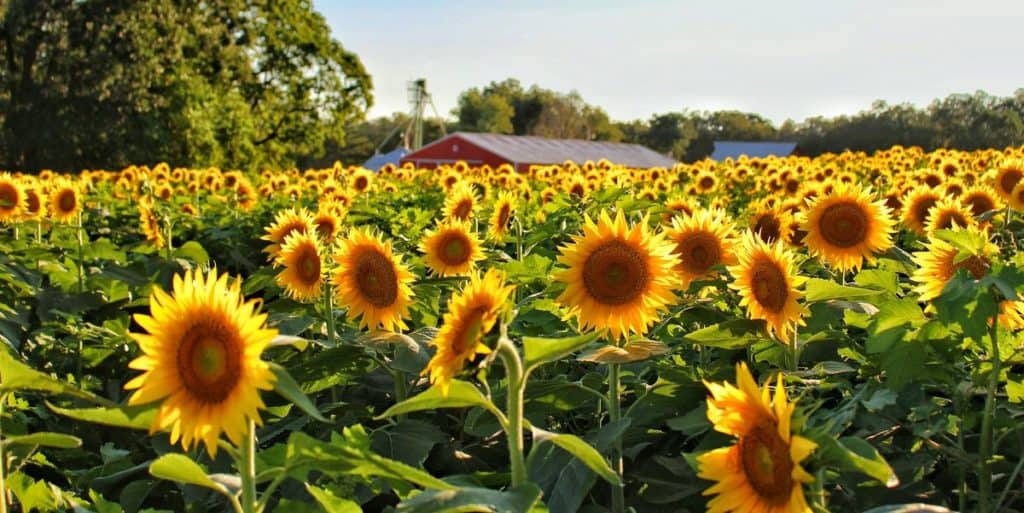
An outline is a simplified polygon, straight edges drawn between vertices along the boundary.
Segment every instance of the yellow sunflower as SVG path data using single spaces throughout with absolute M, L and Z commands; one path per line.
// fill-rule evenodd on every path
M 708 502 L 708 513 L 742 513 L 755 511 L 769 513 L 811 513 L 802 486 L 815 480 L 800 464 L 818 447 L 816 443 L 792 432 L 792 418 L 796 404 L 788 400 L 780 373 L 773 395 L 767 383 L 760 389 L 744 363 L 737 365 L 737 384 L 704 382 L 712 396 L 707 403 L 707 414 L 716 431 L 738 438 L 732 446 L 709 451 L 698 457 L 699 477 L 716 483 L 704 491 L 703 495 L 717 495 Z
M 975 243 L 972 251 L 959 262 L 956 262 L 959 250 L 951 244 L 934 235 L 930 236 L 925 251 L 913 253 L 913 258 L 918 267 L 910 279 L 918 284 L 914 290 L 919 293 L 921 302 L 928 302 L 940 296 L 945 286 L 960 268 L 966 268 L 975 279 L 981 279 L 986 275 L 991 265 L 991 260 L 999 254 L 999 247 L 990 241 L 987 231 L 971 226 L 962 228 Z
M 741 294 L 740 305 L 746 307 L 749 318 L 766 320 L 768 332 L 784 343 L 789 344 L 792 340 L 797 326 L 805 324 L 802 317 L 808 310 L 797 302 L 803 295 L 797 288 L 806 280 L 797 275 L 795 255 L 784 248 L 782 242 L 767 243 L 748 230 L 744 236 L 737 254 L 738 264 L 728 268 L 735 281 L 729 285 Z
M 977 218 L 988 212 L 1001 210 L 1004 207 L 1001 199 L 989 186 L 977 185 L 966 190 L 961 198 L 962 203 L 969 208 L 973 216 Z
M 477 262 L 484 258 L 480 242 L 476 235 L 471 229 L 468 222 L 451 219 L 441 223 L 433 230 L 428 230 L 421 241 L 418 248 L 424 255 L 425 264 L 435 274 L 442 277 L 451 276 L 467 275 L 471 272 Z
M 313 217 L 312 222 L 319 237 L 327 244 L 333 244 L 334 241 L 341 229 L 342 219 L 344 215 L 344 209 L 339 211 L 334 209 L 326 209 L 322 207 Z
M 722 210 L 705 210 L 701 209 L 688 216 L 673 218 L 673 227 L 666 232 L 667 237 L 675 246 L 673 253 L 677 259 L 675 269 L 681 281 L 681 286 L 687 289 L 693 280 L 716 275 L 712 267 L 735 264 L 736 260 L 733 249 L 735 243 L 734 224 Z
M 81 209 L 80 193 L 78 187 L 71 181 L 64 179 L 60 179 L 53 183 L 49 196 L 49 208 L 47 209 L 52 219 L 58 222 L 65 223 L 71 223 L 79 213 Z
M 874 254 L 885 251 L 892 247 L 892 234 L 894 222 L 890 217 L 889 210 L 882 201 L 874 201 L 870 191 L 852 185 L 838 184 L 831 194 L 817 197 L 802 217 L 801 230 L 807 233 L 802 242 L 808 249 L 830 265 L 842 272 L 860 269 L 865 259 L 873 262 Z
M 929 233 L 942 229 L 951 229 L 955 226 L 960 227 L 972 226 L 976 223 L 971 213 L 958 199 L 950 198 L 941 198 L 931 210 L 928 222 L 925 229 Z
M 315 229 L 313 217 L 311 213 L 305 208 L 291 208 L 277 213 L 274 220 L 271 225 L 266 228 L 266 234 L 261 238 L 271 243 L 264 251 L 269 254 L 270 261 L 274 261 L 280 249 L 281 244 L 287 236 L 294 232 L 303 233 L 307 233 Z
M 366 169 L 359 169 L 350 177 L 349 184 L 350 189 L 358 193 L 366 192 L 372 186 L 376 176 L 373 172 Z
M 25 203 L 25 208 L 22 214 L 22 219 L 38 219 L 45 216 L 45 198 L 37 184 L 26 184 L 24 188 L 26 202 Z
M 1017 184 L 1024 179 L 1024 161 L 1020 160 L 1010 160 L 1005 162 L 998 168 L 994 182 L 994 186 L 997 193 L 1005 200 L 1009 202 L 1011 199 L 1012 193 Z
M 408 316 L 413 294 L 410 286 L 415 276 L 402 264 L 399 256 L 393 255 L 391 243 L 386 243 L 367 229 L 352 229 L 346 237 L 340 240 L 333 259 L 337 264 L 332 280 L 339 303 L 348 309 L 347 316 L 350 321 L 360 319 L 360 328 L 381 329 L 393 331 L 407 327 L 403 319 Z
M 781 208 L 778 205 L 772 206 L 763 205 L 755 209 L 750 222 L 750 230 L 766 242 L 785 241 L 790 239 L 790 232 L 793 220 L 791 214 Z
M 494 205 L 493 212 L 490 219 L 488 235 L 492 240 L 499 241 L 503 240 L 507 231 L 511 219 L 515 212 L 515 194 L 508 192 L 500 194 Z
M 140 227 L 146 239 L 146 242 L 157 248 L 163 248 L 166 244 L 159 217 L 154 213 L 152 208 L 147 203 L 140 203 L 138 208 L 139 210 L 139 217 Z
M 152 433 L 169 428 L 171 444 L 180 441 L 186 450 L 202 441 L 211 457 L 215 455 L 221 432 L 236 446 L 242 443 L 250 420 L 260 425 L 259 409 L 264 406 L 259 391 L 273 389 L 274 377 L 266 362 L 260 358 L 263 351 L 277 334 L 277 330 L 265 328 L 266 314 L 257 313 L 257 301 L 244 302 L 240 280 L 229 284 L 229 276 L 213 270 L 206 275 L 190 271 L 174 277 L 172 295 L 156 287 L 150 298 L 150 315 L 136 314 L 133 319 L 147 332 L 130 334 L 138 342 L 143 354 L 130 363 L 128 367 L 144 372 L 124 385 L 127 390 L 136 390 L 129 401 L 130 406 L 162 401 L 151 428 Z
M 502 273 L 495 269 L 490 269 L 482 277 L 478 274 L 472 276 L 469 283 L 457 294 L 450 299 L 443 320 L 443 324 L 432 343 L 436 346 L 436 352 L 422 372 L 429 377 L 431 383 L 440 387 L 446 397 L 452 378 L 462 370 L 466 362 L 472 360 L 477 354 L 486 354 L 491 351 L 483 342 L 483 338 L 493 327 L 515 286 L 506 285 Z
M 454 219 L 464 221 L 471 219 L 474 210 L 477 204 L 477 196 L 475 190 L 472 185 L 465 182 L 462 182 L 455 187 L 447 197 L 444 206 L 444 214 L 447 219 Z
M 902 217 L 903 224 L 909 229 L 922 235 L 927 233 L 927 225 L 930 218 L 932 208 L 937 204 L 942 197 L 939 193 L 927 187 L 918 187 L 907 192 L 903 203 L 904 207 Z
M 631 333 L 643 334 L 657 320 L 658 314 L 677 301 L 673 290 L 681 287 L 673 269 L 677 262 L 672 253 L 676 247 L 662 235 L 649 232 L 646 219 L 630 228 L 620 209 L 614 220 L 604 211 L 597 224 L 587 215 L 582 235 L 574 236 L 573 242 L 560 248 L 559 262 L 569 267 L 555 275 L 555 279 L 568 285 L 557 301 L 570 308 L 570 315 L 576 316 L 582 329 L 609 330 L 612 339 L 619 340 Z
M 322 296 L 324 280 L 324 251 L 319 238 L 312 233 L 294 232 L 285 237 L 275 261 L 276 265 L 284 268 L 276 277 L 277 284 L 285 288 L 286 295 L 299 301 L 314 301 Z
M 718 184 L 718 180 L 714 174 L 710 172 L 704 171 L 697 175 L 693 182 L 697 192 L 700 194 L 709 194 L 715 191 Z
M 0 173 L 0 222 L 7 223 L 15 222 L 19 219 L 26 207 L 26 195 L 21 184 L 16 181 L 9 173 Z

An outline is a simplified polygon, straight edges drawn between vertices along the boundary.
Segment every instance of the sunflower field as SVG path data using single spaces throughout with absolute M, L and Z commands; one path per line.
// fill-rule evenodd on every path
M 0 512 L 515 512 L 693 512 L 728 513 L 1024 511 L 1024 259 L 1017 249 L 1024 230 L 1024 148 L 969 152 L 896 147 L 880 152 L 680 164 L 673 168 L 629 169 L 604 161 L 533 167 L 529 173 L 457 163 L 436 169 L 343 167 L 254 172 L 138 166 L 115 171 L 0 175 Z

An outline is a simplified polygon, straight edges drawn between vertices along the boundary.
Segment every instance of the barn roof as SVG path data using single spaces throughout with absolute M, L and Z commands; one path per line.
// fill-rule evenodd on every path
M 400 159 L 404 156 L 409 153 L 409 150 L 402 147 L 399 147 L 391 151 L 383 154 L 378 153 L 374 155 L 363 164 L 364 168 L 376 171 L 380 169 L 385 165 L 390 163 L 396 166 L 400 165 Z
M 730 141 L 714 141 L 714 150 L 710 158 L 719 161 L 729 158 L 735 159 L 743 155 L 753 158 L 758 157 L 776 156 L 783 157 L 792 154 L 796 147 L 796 142 L 776 142 L 762 141 L 752 142 Z
M 458 132 L 424 147 L 428 147 L 454 137 L 460 137 L 470 143 L 514 163 L 547 164 L 559 164 L 567 160 L 580 163 L 590 160 L 595 162 L 604 158 L 613 163 L 635 168 L 672 167 L 676 161 L 641 145 L 621 143 L 592 141 L 569 139 L 552 139 L 534 136 L 523 136 L 483 133 Z M 409 154 L 406 158 L 414 158 L 415 154 Z

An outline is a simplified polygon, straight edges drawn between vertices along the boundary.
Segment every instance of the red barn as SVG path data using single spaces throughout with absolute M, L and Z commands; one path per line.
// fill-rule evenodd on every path
M 457 132 L 427 145 L 402 157 L 401 163 L 411 163 L 420 168 L 434 168 L 442 164 L 450 164 L 461 160 L 472 166 L 488 165 L 493 168 L 506 163 L 513 165 L 518 172 L 526 172 L 531 165 L 543 165 L 560 164 L 566 161 L 580 163 L 605 159 L 612 163 L 634 168 L 671 167 L 677 162 L 641 145 L 620 143 L 576 140 L 551 139 L 533 136 L 520 136 L 484 133 Z

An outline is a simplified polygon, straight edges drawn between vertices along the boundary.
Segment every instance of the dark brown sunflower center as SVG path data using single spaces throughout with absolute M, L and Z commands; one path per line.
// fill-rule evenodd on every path
M 453 210 L 452 216 L 456 218 L 462 220 L 468 219 L 468 218 L 473 206 L 473 202 L 467 199 L 463 199 L 458 202 Z
M 242 342 L 230 328 L 214 320 L 203 320 L 189 328 L 181 338 L 177 353 L 177 368 L 180 380 L 189 394 L 200 402 L 206 404 L 218 404 L 226 400 L 235 388 L 241 375 Z
M 33 190 L 29 190 L 26 196 L 27 209 L 28 213 L 32 214 L 36 214 L 40 211 L 41 207 L 41 199 L 38 193 Z
M 73 212 L 77 206 L 77 196 L 73 191 L 67 190 L 59 192 L 58 201 L 58 205 L 61 211 L 65 213 Z
M 484 334 L 484 318 L 490 309 L 487 305 L 481 305 L 476 307 L 467 314 L 461 319 L 461 323 L 457 327 L 456 332 L 452 342 L 452 350 L 455 355 L 464 355 L 475 348 L 476 345 Z
M 692 234 L 677 242 L 675 251 L 684 269 L 695 274 L 702 274 L 721 261 L 721 250 L 718 238 L 709 233 L 701 232 Z
M 365 190 L 368 185 L 368 181 L 367 178 L 363 176 L 356 177 L 354 184 L 354 188 L 359 191 Z
M 573 185 L 569 191 L 571 195 L 578 197 L 582 197 L 585 191 L 582 184 L 577 184 Z
M 994 202 L 989 198 L 981 194 L 969 196 L 966 200 L 966 202 L 970 208 L 973 215 L 977 217 L 996 208 Z
M 304 285 L 310 286 L 315 284 L 321 279 L 321 262 L 315 248 L 310 245 L 308 245 L 301 248 L 294 262 L 296 273 L 298 277 Z
M 287 237 L 293 233 L 305 233 L 306 229 L 306 224 L 299 222 L 295 222 L 285 226 L 280 232 L 279 236 L 278 241 L 284 241 Z
M 397 276 L 391 261 L 388 257 L 377 251 L 371 250 L 362 253 L 358 258 L 355 269 L 358 288 L 364 300 L 377 307 L 383 308 L 392 305 L 398 297 L 398 285 Z
M 9 211 L 13 211 L 19 202 L 19 198 L 18 191 L 13 184 L 5 183 L 0 184 L 0 210 Z
M 760 238 L 766 242 L 772 242 L 779 239 L 781 232 L 781 223 L 777 217 L 769 213 L 763 214 L 758 217 L 754 226 L 754 231 Z
M 991 265 L 988 259 L 977 255 L 973 255 L 956 265 L 957 269 L 964 268 L 968 270 L 975 280 L 980 280 L 986 275 Z
M 635 248 L 619 240 L 613 240 L 603 244 L 591 253 L 584 264 L 583 271 L 583 284 L 589 294 L 600 303 L 608 305 L 620 305 L 633 302 L 647 289 L 650 278 L 647 265 L 642 254 Z
M 924 178 L 924 182 L 929 186 L 933 188 L 938 187 L 942 182 L 942 178 L 936 175 L 929 174 Z
M 849 203 L 839 203 L 827 207 L 819 219 L 818 227 L 822 237 L 828 244 L 842 248 L 850 248 L 865 241 L 868 230 L 868 214 L 857 205 Z
M 450 232 L 445 234 L 441 241 L 440 246 L 439 258 L 445 265 L 454 266 L 465 264 L 470 259 L 470 242 L 463 233 L 455 232 Z
M 790 456 L 790 445 L 780 436 L 771 422 L 761 422 L 738 441 L 742 468 L 749 483 L 761 500 L 772 505 L 781 505 L 786 503 L 790 498 L 794 484 L 792 474 L 794 465 Z
M 937 199 L 933 197 L 925 197 L 916 202 L 913 206 L 913 216 L 916 221 L 923 224 L 928 218 L 931 208 L 937 203 Z
M 939 213 L 936 220 L 936 225 L 937 229 L 948 229 L 952 228 L 954 223 L 959 227 L 966 227 L 968 223 L 967 219 L 959 212 L 947 210 Z
M 1007 170 L 1000 179 L 999 183 L 1004 192 L 1010 193 L 1021 179 L 1024 178 L 1024 172 L 1016 169 Z
M 511 216 L 510 206 L 507 204 L 502 204 L 497 217 L 496 224 L 496 228 L 501 231 L 505 230 L 508 224 L 509 220 Z
M 328 239 L 332 238 L 336 230 L 336 222 L 330 217 L 325 216 L 316 220 L 316 230 L 321 237 Z
M 769 311 L 775 313 L 781 312 L 784 308 L 789 295 L 789 289 L 785 274 L 774 262 L 762 260 L 755 263 L 752 268 L 752 275 L 751 286 L 753 294 L 760 306 Z
M 715 184 L 714 178 L 709 176 L 705 176 L 699 181 L 699 185 L 702 189 L 706 190 L 712 188 Z

